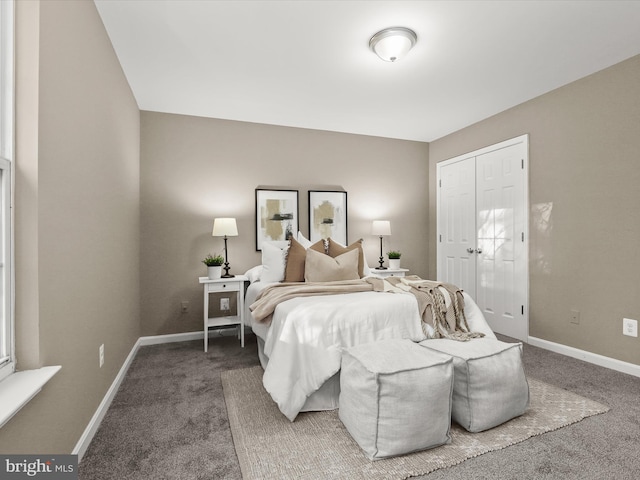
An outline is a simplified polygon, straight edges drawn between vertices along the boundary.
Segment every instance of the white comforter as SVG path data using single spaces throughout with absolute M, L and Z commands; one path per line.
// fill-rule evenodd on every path
M 275 310 L 271 325 L 266 334 L 264 352 L 269 359 L 263 378 L 264 386 L 285 416 L 292 421 L 296 418 L 307 398 L 340 369 L 342 349 L 354 345 L 392 338 L 404 338 L 419 342 L 425 338 L 422 328 L 416 300 L 412 294 L 372 292 L 362 292 L 339 295 L 297 298 L 281 303 Z

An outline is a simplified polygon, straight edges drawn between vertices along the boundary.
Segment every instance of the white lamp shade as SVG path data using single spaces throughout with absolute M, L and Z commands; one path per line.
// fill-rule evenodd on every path
M 215 218 L 214 221 L 212 236 L 237 236 L 238 234 L 237 226 L 235 218 Z
M 391 234 L 390 221 L 382 220 L 373 221 L 372 228 L 372 235 L 379 236 L 390 236 Z
M 383 60 L 389 62 L 394 62 L 406 55 L 415 44 L 417 40 L 417 36 L 412 30 L 402 27 L 391 27 L 383 30 L 375 34 L 370 40 L 369 44 L 371 49 Z

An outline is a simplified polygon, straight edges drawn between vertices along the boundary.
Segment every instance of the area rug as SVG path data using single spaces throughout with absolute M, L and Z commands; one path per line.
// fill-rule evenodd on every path
M 587 417 L 609 411 L 608 407 L 575 394 L 533 379 L 529 379 L 531 402 L 526 414 L 485 432 L 469 433 L 454 423 L 451 429 L 452 443 L 438 448 L 378 461 L 369 461 L 338 418 L 337 411 L 301 413 L 294 422 L 289 422 L 281 413 L 262 385 L 262 368 L 258 366 L 246 369 L 226 371 L 221 374 L 223 388 L 233 440 L 244 480 L 274 480 L 295 479 L 348 479 L 352 480 L 403 479 L 426 474 L 438 469 L 456 465 L 470 458 L 508 447 L 532 437 L 576 423 Z

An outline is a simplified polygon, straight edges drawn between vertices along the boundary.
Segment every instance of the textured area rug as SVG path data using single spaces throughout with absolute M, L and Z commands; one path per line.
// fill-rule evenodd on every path
M 289 479 L 403 479 L 429 473 L 441 468 L 451 467 L 471 458 L 521 442 L 529 438 L 573 424 L 587 417 L 609 411 L 608 407 L 575 394 L 530 378 L 531 405 L 525 414 L 502 425 L 485 432 L 470 434 L 455 424 L 451 428 L 452 443 L 430 450 L 373 462 L 368 460 L 338 418 L 337 411 L 301 413 L 292 424 L 285 418 L 262 386 L 262 367 L 251 368 L 223 372 L 221 376 L 233 440 L 244 479 L 278 480 Z

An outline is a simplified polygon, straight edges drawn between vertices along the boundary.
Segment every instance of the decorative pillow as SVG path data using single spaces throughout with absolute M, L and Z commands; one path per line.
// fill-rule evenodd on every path
M 356 249 L 359 251 L 358 266 L 358 272 L 360 278 L 371 275 L 371 273 L 366 261 L 364 254 L 364 250 L 362 247 L 363 239 L 359 239 L 359 240 L 346 247 L 330 238 L 328 240 L 328 256 L 335 257 L 348 251 Z
M 263 242 L 262 251 L 262 266 L 261 281 L 266 283 L 279 282 L 283 281 L 285 276 L 286 256 L 288 245 L 288 241 L 268 241 Z
M 324 241 L 321 240 L 310 246 L 306 250 L 303 245 L 292 237 L 290 238 L 290 244 L 287 256 L 284 277 L 285 282 L 305 282 L 305 260 L 307 255 L 307 251 L 310 250 L 324 254 Z
M 309 282 L 324 282 L 359 279 L 358 268 L 358 263 L 359 253 L 357 249 L 353 249 L 333 258 L 329 256 L 311 249 L 308 249 L 305 262 L 305 280 Z

